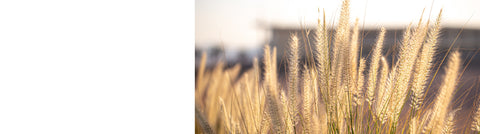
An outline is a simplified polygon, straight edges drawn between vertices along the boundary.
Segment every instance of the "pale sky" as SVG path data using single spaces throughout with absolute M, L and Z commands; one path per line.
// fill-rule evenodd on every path
M 327 22 L 337 21 L 342 0 L 195 0 L 195 40 L 197 47 L 207 47 L 222 42 L 226 48 L 252 48 L 257 47 L 266 41 L 269 37 L 267 30 L 259 26 L 259 22 L 269 25 L 279 25 L 293 27 L 298 27 L 305 23 L 308 27 L 316 25 L 319 15 L 318 8 L 325 9 Z M 365 20 L 365 26 L 374 27 L 387 26 L 395 26 L 404 27 L 411 22 L 416 22 L 420 17 L 423 9 L 425 8 L 425 13 L 424 18 L 428 18 L 431 8 L 433 20 L 441 8 L 443 8 L 443 26 L 456 26 L 460 27 L 467 22 L 467 27 L 476 28 L 480 28 L 480 1 L 476 0 L 435 0 L 432 7 L 432 0 L 351 0 L 351 23 L 358 17 L 362 25 Z

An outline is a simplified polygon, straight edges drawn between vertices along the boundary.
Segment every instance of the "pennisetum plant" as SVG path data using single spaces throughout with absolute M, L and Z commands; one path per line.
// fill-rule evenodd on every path
M 240 65 L 226 69 L 224 63 L 220 62 L 212 69 L 205 69 L 207 55 L 203 53 L 196 81 L 195 98 L 196 133 L 346 133 L 350 134 L 359 133 L 409 133 L 413 134 L 428 133 L 455 133 L 456 128 L 455 114 L 460 111 L 450 104 L 458 87 L 460 69 L 462 65 L 460 52 L 454 51 L 449 54 L 443 77 L 432 102 L 426 103 L 425 99 L 429 81 L 434 67 L 435 55 L 441 30 L 441 9 L 434 22 L 424 21 L 421 17 L 417 25 L 410 24 L 403 33 L 399 48 L 398 55 L 392 55 L 395 60 L 387 61 L 387 55 L 383 54 L 384 46 L 392 45 L 384 42 L 387 31 L 382 26 L 372 50 L 370 57 L 363 57 L 360 52 L 362 49 L 359 44 L 360 40 L 359 19 L 356 19 L 352 29 L 350 23 L 349 0 L 343 0 L 339 21 L 335 31 L 330 30 L 326 23 L 324 14 L 323 20 L 319 19 L 317 28 L 314 33 L 314 49 L 308 49 L 313 53 L 306 63 L 315 64 L 301 64 L 300 46 L 302 45 L 296 34 L 292 34 L 289 41 L 287 58 L 286 83 L 281 83 L 278 79 L 276 48 L 265 44 L 263 59 L 263 70 L 257 59 L 253 59 L 253 68 L 240 74 Z M 480 109 L 478 105 L 472 123 L 469 127 L 476 132 L 480 131 Z

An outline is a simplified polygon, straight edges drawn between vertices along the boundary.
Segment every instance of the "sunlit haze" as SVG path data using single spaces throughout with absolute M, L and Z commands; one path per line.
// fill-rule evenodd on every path
M 291 27 L 296 27 L 305 26 L 310 27 L 315 26 L 319 15 L 318 9 L 325 10 L 327 22 L 331 23 L 336 20 L 340 10 L 341 0 L 268 0 L 195 0 L 195 39 L 196 47 L 208 47 L 220 44 L 224 44 L 226 49 L 246 49 L 255 48 L 267 42 L 269 38 L 269 34 L 268 27 L 274 26 Z M 480 28 L 480 8 L 478 8 L 480 1 L 470 0 L 363 0 L 351 0 L 351 21 L 358 17 L 362 25 L 365 21 L 365 27 L 370 27 L 377 28 L 381 26 L 392 27 L 404 27 L 410 23 L 419 19 L 424 8 L 425 8 L 425 13 L 424 17 L 428 18 L 431 10 L 432 18 L 439 13 L 440 8 L 444 8 L 443 22 L 443 26 L 452 27 L 460 27 L 466 23 L 466 26 L 472 28 Z

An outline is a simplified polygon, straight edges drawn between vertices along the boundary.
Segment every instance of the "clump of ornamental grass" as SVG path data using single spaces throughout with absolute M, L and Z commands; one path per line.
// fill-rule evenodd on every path
M 409 133 L 413 134 L 426 133 L 454 133 L 456 125 L 455 114 L 459 112 L 451 104 L 455 92 L 458 87 L 460 69 L 462 65 L 461 54 L 457 51 L 452 52 L 448 51 L 448 58 L 446 63 L 444 76 L 439 87 L 435 96 L 434 101 L 424 105 L 424 101 L 433 70 L 435 54 L 440 34 L 441 10 L 433 23 L 420 19 L 417 25 L 410 24 L 406 29 L 401 40 L 398 55 L 394 56 L 395 60 L 389 61 L 383 52 L 384 46 L 391 45 L 384 42 L 386 31 L 382 26 L 372 50 L 370 57 L 362 57 L 359 36 L 359 20 L 356 19 L 352 30 L 350 23 L 349 0 L 344 0 L 340 16 L 335 32 L 329 31 L 324 16 L 322 22 L 319 18 L 315 36 L 314 49 L 310 49 L 313 54 L 305 64 L 300 63 L 299 38 L 294 34 L 290 37 L 287 64 L 287 86 L 283 86 L 278 80 L 276 48 L 266 44 L 262 61 L 264 66 L 260 68 L 259 60 L 254 59 L 252 68 L 241 74 L 239 65 L 225 69 L 223 61 L 218 63 L 212 70 L 205 69 L 206 55 L 203 53 L 196 81 L 195 98 L 196 133 L 343 133 Z M 474 115 L 470 130 L 480 132 L 480 105 Z

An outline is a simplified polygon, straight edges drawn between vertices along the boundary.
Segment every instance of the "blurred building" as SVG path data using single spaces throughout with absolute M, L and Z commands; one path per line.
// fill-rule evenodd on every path
M 271 33 L 271 39 L 269 43 L 273 48 L 273 46 L 277 47 L 278 59 L 282 59 L 288 51 L 288 45 L 290 38 L 291 34 L 295 34 L 299 37 L 300 43 L 301 54 L 303 55 L 311 49 L 315 49 L 315 28 L 309 29 L 292 28 L 280 27 L 270 27 Z M 447 28 L 442 28 L 439 40 L 439 49 L 448 48 L 454 41 L 459 33 L 458 39 L 455 42 L 455 46 L 463 49 L 461 50 L 469 49 L 471 50 L 480 48 L 480 29 L 464 29 L 460 34 L 461 28 L 457 27 L 445 27 Z M 367 29 L 360 30 L 360 36 L 359 38 L 363 47 L 363 54 L 366 55 L 370 50 L 375 43 L 380 29 L 375 29 L 369 28 Z M 395 28 L 387 28 L 384 44 L 384 51 L 389 50 L 392 46 L 400 44 L 405 29 Z M 335 33 L 330 31 L 329 33 Z

